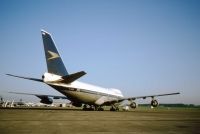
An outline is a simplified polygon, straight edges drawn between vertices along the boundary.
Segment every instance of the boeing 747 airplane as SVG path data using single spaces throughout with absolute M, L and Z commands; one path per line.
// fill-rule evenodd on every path
M 119 110 L 119 104 L 124 101 L 127 100 L 129 101 L 129 106 L 132 108 L 136 108 L 136 105 L 135 100 L 138 99 L 142 99 L 151 98 L 151 106 L 153 107 L 157 107 L 158 105 L 158 101 L 154 97 L 180 94 L 179 92 L 173 93 L 161 94 L 144 96 L 132 97 L 124 97 L 122 93 L 119 89 L 105 88 L 77 81 L 79 78 L 86 74 L 84 71 L 76 72 L 78 73 L 69 74 L 66 69 L 59 53 L 52 38 L 51 34 L 43 30 L 41 30 L 44 48 L 46 58 L 47 68 L 48 72 L 47 72 L 42 75 L 42 79 L 18 76 L 10 74 L 6 74 L 14 77 L 21 78 L 31 80 L 44 83 L 48 85 L 64 95 L 64 96 L 45 95 L 41 94 L 21 93 L 15 92 L 11 92 L 14 93 L 19 94 L 34 95 L 41 99 L 41 103 L 49 104 L 53 104 L 53 99 L 67 99 L 71 101 L 72 105 L 76 106 L 77 107 L 82 107 L 83 105 L 83 110 L 87 110 L 89 109 L 96 110 L 100 110 L 100 111 L 104 110 L 104 106 L 111 106 L 110 110 L 115 111 Z

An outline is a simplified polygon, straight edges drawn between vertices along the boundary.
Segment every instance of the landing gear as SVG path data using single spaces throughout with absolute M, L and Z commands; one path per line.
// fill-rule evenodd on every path
M 119 108 L 114 105 L 112 105 L 110 109 L 110 111 L 119 111 Z
M 103 111 L 105 110 L 101 107 L 99 107 L 95 110 L 99 111 Z
M 83 110 L 86 111 L 104 111 L 103 107 L 99 106 L 98 107 L 96 106 L 84 104 L 83 106 Z
M 96 106 L 85 104 L 84 103 L 83 108 L 82 110 L 87 111 L 104 111 L 104 110 L 103 106 Z M 119 111 L 119 107 L 115 105 L 112 105 L 110 109 L 110 111 Z
M 86 111 L 94 111 L 95 109 L 95 107 L 91 105 L 88 105 L 84 104 L 83 106 L 83 110 Z

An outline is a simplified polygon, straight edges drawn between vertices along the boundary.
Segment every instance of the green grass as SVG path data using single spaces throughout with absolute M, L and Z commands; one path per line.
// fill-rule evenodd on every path
M 73 133 L 77 134 L 82 133 L 95 133 L 112 134 L 116 133 L 120 134 L 131 133 L 153 133 L 151 134 L 160 133 L 179 133 L 183 134 L 200 133 L 200 109 L 182 108 L 169 108 L 171 109 L 163 108 L 150 109 L 147 107 L 141 107 L 137 109 L 127 112 L 93 111 L 68 110 L 62 109 L 57 109 L 55 110 L 50 108 L 44 109 L 34 109 L 29 110 L 23 109 L 0 109 L 0 133 L 2 134 L 21 133 L 19 134 L 36 133 L 52 133 L 56 134 L 65 133 Z

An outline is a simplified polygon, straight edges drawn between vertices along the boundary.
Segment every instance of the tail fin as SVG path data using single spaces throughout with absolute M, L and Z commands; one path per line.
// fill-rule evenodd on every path
M 47 66 L 48 72 L 54 74 L 62 76 L 64 76 L 68 75 L 68 73 L 60 56 L 57 49 L 51 36 L 49 33 L 43 30 L 41 30 L 43 42 L 44 48 L 46 59 Z

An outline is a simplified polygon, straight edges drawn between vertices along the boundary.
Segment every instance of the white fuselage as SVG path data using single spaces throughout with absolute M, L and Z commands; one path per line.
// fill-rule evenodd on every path
M 44 82 L 58 91 L 64 95 L 68 97 L 67 98 L 73 102 L 84 103 L 94 105 L 106 105 L 105 102 L 106 102 L 119 99 L 119 98 L 123 98 L 123 96 L 120 90 L 116 89 L 108 88 L 104 88 L 97 86 L 92 85 L 77 81 L 75 81 L 69 84 L 62 83 L 58 82 L 58 81 L 62 79 L 62 77 L 54 74 L 46 73 L 44 75 Z

